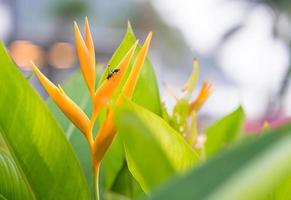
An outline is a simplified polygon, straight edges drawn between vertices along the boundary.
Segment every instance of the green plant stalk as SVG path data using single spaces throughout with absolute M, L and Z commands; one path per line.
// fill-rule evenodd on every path
M 100 199 L 99 190 L 99 166 L 97 167 L 93 167 L 93 190 L 94 200 L 98 200 Z
M 193 146 L 197 141 L 197 135 L 198 137 L 197 128 L 197 120 L 196 113 L 194 110 L 193 113 L 191 115 L 191 121 L 189 134 L 187 139 L 189 144 L 191 145 L 192 148 Z

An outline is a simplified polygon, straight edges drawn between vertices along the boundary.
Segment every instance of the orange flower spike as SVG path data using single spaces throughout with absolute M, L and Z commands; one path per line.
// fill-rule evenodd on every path
M 94 144 L 93 151 L 94 159 L 93 163 L 95 167 L 99 167 L 100 163 L 104 156 L 107 150 L 111 144 L 114 138 L 116 131 L 116 127 L 114 121 L 113 113 L 112 108 L 109 108 L 109 110 L 104 123 L 103 124 L 96 137 Z M 135 61 L 135 62 L 128 78 L 124 86 L 122 91 L 117 100 L 117 105 L 121 105 L 122 103 L 122 96 L 125 95 L 129 97 L 131 97 L 133 92 L 140 72 L 144 63 L 149 47 L 152 36 L 152 33 L 149 33 L 149 34 Z
M 84 135 L 88 138 L 89 128 L 89 119 L 81 109 L 66 95 L 60 86 L 58 87 L 60 88 L 57 87 L 43 75 L 37 67 L 32 61 L 31 63 L 33 66 L 33 70 L 36 75 L 43 86 L 46 90 L 49 95 L 57 105 L 62 111 Z
M 152 36 L 152 32 L 150 32 L 147 37 L 142 48 L 141 49 L 136 59 L 132 69 L 126 82 L 122 90 L 122 94 L 130 98 L 132 97 L 133 93 L 135 87 L 141 70 L 147 55 L 151 40 Z M 120 106 L 122 100 L 120 99 L 122 99 L 121 95 L 120 95 L 117 102 Z
M 211 94 L 212 92 L 212 87 L 210 82 L 206 81 L 207 82 L 204 82 L 201 89 L 199 94 L 195 100 L 191 103 L 190 103 L 189 107 L 190 113 L 195 110 L 197 112 L 206 101 Z
M 118 65 L 119 71 L 112 76 L 109 80 L 105 80 L 97 90 L 94 97 L 94 109 L 91 122 L 94 122 L 98 114 L 101 109 L 108 101 L 111 98 L 115 91 L 118 87 L 126 71 L 127 67 L 128 67 L 133 56 L 135 50 L 138 43 L 138 41 L 135 42 L 135 43 L 129 50 Z
M 95 57 L 93 41 L 92 39 L 88 22 L 85 23 L 86 36 L 85 34 L 85 36 L 86 44 L 83 39 L 80 31 L 76 22 L 74 22 L 75 40 L 76 40 L 77 52 L 79 60 L 82 73 L 90 93 L 90 94 L 93 99 L 94 94 L 95 82 Z

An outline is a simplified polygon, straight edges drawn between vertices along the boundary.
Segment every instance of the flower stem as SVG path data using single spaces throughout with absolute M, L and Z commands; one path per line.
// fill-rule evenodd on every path
M 197 141 L 198 132 L 197 127 L 197 120 L 196 113 L 194 110 L 191 115 L 191 120 L 190 129 L 188 137 L 188 141 L 191 146 L 193 146 Z
M 94 196 L 94 200 L 98 200 L 100 199 L 99 190 L 99 166 L 97 167 L 93 167 L 93 188 Z

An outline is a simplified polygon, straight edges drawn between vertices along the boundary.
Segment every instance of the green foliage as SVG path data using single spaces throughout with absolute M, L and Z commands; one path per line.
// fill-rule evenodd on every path
M 145 192 L 150 192 L 151 190 L 167 180 L 175 174 L 186 170 L 195 164 L 199 160 L 198 156 L 185 141 L 181 135 L 169 126 L 163 119 L 144 108 L 128 101 L 124 110 L 118 114 L 118 128 L 123 139 L 126 155 L 127 162 L 130 170 Z
M 22 178 L 21 174 L 17 168 L 17 166 L 13 160 L 13 158 L 7 152 L 0 148 L 0 178 L 1 176 L 0 183 L 0 196 L 4 199 L 34 199 L 33 195 Z
M 207 138 L 205 145 L 205 149 L 207 156 L 209 156 L 213 155 L 225 147 L 225 146 L 230 144 L 236 140 L 241 136 L 242 130 L 244 124 L 244 120 L 245 118 L 243 109 L 240 107 L 228 115 L 224 117 L 217 122 L 212 125 L 206 130 L 206 134 Z
M 54 119 L 41 99 L 32 88 L 9 57 L 2 43 L 0 46 L 0 88 L 1 93 L 0 104 L 0 132 L 6 144 L 17 169 L 21 175 L 21 179 L 25 182 L 26 186 L 30 192 L 31 199 L 89 199 L 90 196 L 85 177 L 81 170 L 80 165 L 75 155 L 71 146 L 65 137 L 62 130 Z M 16 181 L 15 185 L 19 184 L 17 178 L 9 180 Z M 1 184 L 0 191 L 4 190 L 5 185 Z M 11 159 L 8 163 L 12 164 Z M 14 187 L 11 191 L 18 188 Z M 17 174 L 15 170 L 13 173 Z
M 144 195 L 144 193 L 141 188 L 140 186 L 132 176 L 132 175 L 128 169 L 126 162 L 124 162 L 124 164 L 122 168 L 118 174 L 116 179 L 114 183 L 113 182 L 112 190 L 114 190 L 114 191 L 129 197 L 135 198 L 140 196 Z
M 291 175 L 291 159 L 290 155 L 291 151 L 291 125 L 270 132 L 255 139 L 249 140 L 245 140 L 239 145 L 234 146 L 214 157 L 201 166 L 182 177 L 178 177 L 169 184 L 161 189 L 151 196 L 151 200 L 165 199 L 170 200 L 182 199 L 184 200 L 201 199 L 233 200 L 262 199 L 268 192 L 273 190 L 279 184 Z

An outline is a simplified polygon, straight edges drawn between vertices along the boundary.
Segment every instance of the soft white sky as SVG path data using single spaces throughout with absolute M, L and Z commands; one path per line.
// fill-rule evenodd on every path
M 271 14 L 267 8 L 262 6 L 256 8 L 248 15 L 246 15 L 249 10 L 248 5 L 242 1 L 200 0 L 152 0 L 151 2 L 161 15 L 162 19 L 172 26 L 180 30 L 191 48 L 203 54 L 211 52 L 227 29 L 245 19 L 246 25 L 238 34 L 225 44 L 217 56 L 218 63 L 222 66 L 222 70 L 233 79 L 237 82 L 238 87 L 214 86 L 215 92 L 206 105 L 203 111 L 216 115 L 222 115 L 232 110 L 239 104 L 243 105 L 249 117 L 254 118 L 258 117 L 263 114 L 266 106 L 268 96 L 272 95 L 276 90 L 289 63 L 288 48 L 281 41 L 273 39 L 272 32 L 272 18 Z

